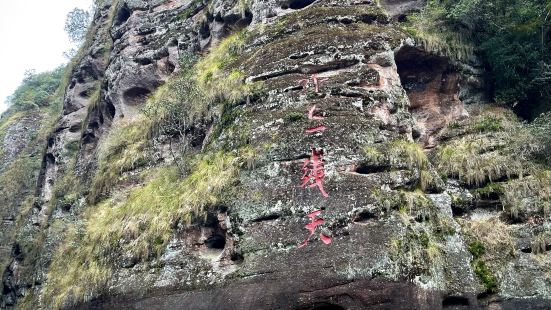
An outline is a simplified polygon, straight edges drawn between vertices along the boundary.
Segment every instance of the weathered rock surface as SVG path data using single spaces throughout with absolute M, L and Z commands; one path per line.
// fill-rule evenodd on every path
M 453 127 L 469 128 L 469 118 L 476 114 L 463 104 L 470 101 L 474 83 L 467 74 L 468 68 L 421 49 L 391 18 L 420 8 L 423 1 L 390 1 L 338 0 L 194 1 L 188 0 L 120 1 L 102 3 L 94 19 L 95 36 L 73 71 L 65 96 L 63 114 L 47 144 L 38 186 L 38 200 L 25 223 L 31 237 L 41 240 L 36 261 L 23 260 L 17 246 L 21 241 L 2 235 L 3 257 L 9 255 L 11 263 L 3 272 L 2 308 L 21 304 L 34 308 L 44 307 L 42 291 L 52 254 L 63 240 L 66 231 L 57 231 L 54 222 L 80 223 L 77 211 L 88 206 L 83 199 L 49 210 L 43 207 L 54 198 L 53 188 L 69 168 L 86 181 L 97 173 L 97 147 L 116 125 L 137 118 L 148 97 L 180 70 L 180 57 L 188 53 L 206 53 L 231 33 L 246 28 L 247 35 L 242 52 L 227 65 L 244 74 L 246 83 L 262 83 L 262 92 L 225 109 L 222 116 L 201 128 L 211 128 L 196 144 L 210 151 L 229 151 L 250 144 L 260 151 L 249 169 L 242 169 L 229 197 L 209 213 L 207 219 L 186 228 L 175 229 L 174 237 L 160 257 L 145 261 L 129 255 L 118 261 L 101 293 L 76 302 L 76 309 L 353 309 L 437 309 L 442 308 L 551 309 L 550 253 L 548 247 L 549 214 L 536 209 L 521 215 L 525 221 L 510 222 L 500 203 L 492 204 L 475 192 L 486 184 L 473 188 L 452 174 L 443 173 L 430 155 L 428 160 L 424 151 L 474 134 Z M 481 219 L 498 221 L 517 242 L 497 264 L 495 259 L 488 263 L 498 281 L 492 288 L 473 255 L 473 225 Z M 311 158 L 313 150 L 322 156 L 324 167 L 323 188 L 329 196 L 324 198 L 319 187 L 300 188 L 304 159 Z M 321 209 L 324 222 L 306 247 L 298 247 L 308 236 L 309 213 Z M 79 143 L 77 161 L 73 167 L 64 151 L 69 143 Z M 544 236 L 543 253 L 535 253 L 532 241 L 537 234 Z M 14 142 L 1 155 L 9 159 L 21 148 Z M 9 129 L 9 137 L 17 137 L 25 121 Z M 515 178 L 504 172 L 500 182 Z M 319 233 L 331 238 L 331 244 L 326 244 Z

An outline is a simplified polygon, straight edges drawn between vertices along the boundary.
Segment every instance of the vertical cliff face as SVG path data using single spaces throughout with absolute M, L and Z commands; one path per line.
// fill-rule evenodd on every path
M 402 17 L 422 7 L 421 1 L 300 0 L 270 0 L 260 1 L 123 0 L 100 3 L 85 46 L 71 67 L 60 117 L 48 138 L 40 169 L 35 169 L 38 190 L 31 206 L 10 204 L 1 210 L 7 233 L 0 235 L 3 273 L 2 307 L 43 308 L 118 308 L 263 309 L 364 309 L 370 307 L 395 309 L 496 306 L 547 306 L 551 293 L 547 271 L 550 265 L 548 225 L 551 175 L 529 159 L 528 136 L 522 124 L 506 110 L 471 104 L 483 97 L 482 73 L 472 63 L 458 62 L 422 46 L 400 28 Z M 38 123 L 32 113 L 17 122 L 0 127 L 17 140 L 25 124 Z M 24 148 L 21 143 L 4 141 L 4 166 Z

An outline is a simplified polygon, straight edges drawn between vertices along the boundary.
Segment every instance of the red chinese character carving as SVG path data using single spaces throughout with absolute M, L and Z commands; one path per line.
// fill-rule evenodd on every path
M 312 187 L 318 187 L 321 193 L 325 197 L 329 196 L 325 191 L 323 187 L 323 181 L 325 176 L 323 159 L 322 158 L 323 154 L 322 150 L 318 151 L 314 148 L 312 148 L 312 152 L 310 158 L 305 161 L 301 169 L 303 172 L 301 187 L 303 188 L 307 186 Z
M 311 120 L 322 120 L 325 118 L 320 116 L 315 116 L 316 106 L 315 104 L 309 111 L 308 115 L 308 119 Z
M 311 232 L 310 233 L 306 239 L 299 247 L 300 248 L 307 246 L 309 241 L 314 234 L 317 227 L 325 223 L 325 220 L 321 218 L 317 218 L 321 213 L 321 211 L 317 210 L 307 215 L 310 219 L 310 223 L 306 224 L 305 227 L 307 229 Z M 324 237 L 329 238 L 322 234 L 320 234 L 320 239 L 326 244 L 332 243 L 331 242 L 327 243 L 328 242 L 324 241 Z
M 320 238 L 323 243 L 327 245 L 332 243 L 332 239 L 329 237 L 322 233 L 320 233 Z
M 317 125 L 319 126 L 308 128 L 306 129 L 306 133 L 311 133 L 322 132 L 326 130 L 327 129 L 326 126 L 322 125 Z

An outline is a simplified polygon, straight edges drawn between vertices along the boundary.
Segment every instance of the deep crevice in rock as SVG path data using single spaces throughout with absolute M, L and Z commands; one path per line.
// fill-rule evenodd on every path
M 310 158 L 310 155 L 306 154 L 302 154 L 294 157 L 287 158 L 281 159 L 276 159 L 273 161 L 278 162 L 289 162 L 306 159 Z
M 82 138 L 82 144 L 89 144 L 94 142 L 96 138 L 94 134 L 92 132 L 88 132 L 84 134 Z
M 291 55 L 290 54 L 289 59 L 296 60 L 305 58 L 311 54 L 308 53 L 296 53 Z
M 266 80 L 286 75 L 299 73 L 301 72 L 297 69 L 294 69 L 290 70 L 285 70 L 259 75 L 255 77 L 251 78 L 251 82 L 266 81 Z
M 324 64 L 316 65 L 305 65 L 300 68 L 300 72 L 304 74 L 314 74 L 343 69 L 351 67 L 359 63 L 359 60 L 355 59 L 339 59 Z
M 280 215 L 276 214 L 272 214 L 265 216 L 257 218 L 257 219 L 252 220 L 252 222 L 257 222 L 270 221 L 275 220 L 280 218 Z
M 145 102 L 150 94 L 151 92 L 149 89 L 141 87 L 134 87 L 125 91 L 123 95 L 124 101 L 125 104 L 134 106 L 139 105 Z
M 215 249 L 224 249 L 226 242 L 226 240 L 224 236 L 220 235 L 212 235 L 204 241 L 204 244 L 208 247 L 206 248 Z
M 297 10 L 305 8 L 309 6 L 315 2 L 317 0 L 291 0 L 286 4 L 282 5 L 282 8 L 286 9 L 289 8 L 295 10 Z
M 106 101 L 105 104 L 105 109 L 108 114 L 109 118 L 111 119 L 115 116 L 116 110 L 115 106 L 109 101 Z
M 82 127 L 82 124 L 78 123 L 79 124 L 75 124 L 70 127 L 69 128 L 69 132 L 72 133 L 79 132 Z
M 12 247 L 11 253 L 12 257 L 16 259 L 18 261 L 22 261 L 24 257 L 23 254 L 21 247 L 18 242 L 15 242 Z
M 56 161 L 54 155 L 50 153 L 48 153 L 47 155 L 46 153 L 45 159 L 46 163 L 50 165 L 54 165 Z
M 354 223 L 366 223 L 372 220 L 376 220 L 377 218 L 377 216 L 373 213 L 369 211 L 365 210 L 357 213 L 354 215 L 353 220 Z
M 470 305 L 469 300 L 468 298 L 461 296 L 446 296 L 442 301 L 442 307 L 445 308 L 453 308 L 459 306 L 468 306 Z
M 203 21 L 200 26 L 198 32 L 199 30 L 199 34 L 202 39 L 206 39 L 206 38 L 210 37 L 210 27 L 208 22 L 207 21 Z
M 4 271 L 2 277 L 2 294 L 0 300 L 0 305 L 11 306 L 15 305 L 16 301 L 16 290 L 15 285 L 13 279 L 13 273 L 12 269 L 8 266 Z
M 131 16 L 131 12 L 129 8 L 126 3 L 118 10 L 116 17 L 114 21 L 114 25 L 117 26 L 119 26 L 126 22 L 130 17 Z
M 365 175 L 370 174 L 385 172 L 391 171 L 391 167 L 386 165 L 376 165 L 360 164 L 355 170 L 356 173 Z

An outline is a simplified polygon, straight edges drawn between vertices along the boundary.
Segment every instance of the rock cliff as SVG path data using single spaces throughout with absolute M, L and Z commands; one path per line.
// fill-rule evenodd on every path
M 3 269 L 1 306 L 6 308 L 151 309 L 437 309 L 441 308 L 542 309 L 551 308 L 550 172 L 529 157 L 533 145 L 529 131 L 511 111 L 484 103 L 484 72 L 474 57 L 460 60 L 429 47 L 406 32 L 400 22 L 410 13 L 423 8 L 423 1 L 315 0 L 106 0 L 98 6 L 85 45 L 69 67 L 61 113 L 50 130 L 39 114 L 31 113 L 1 122 L 2 223 L 0 265 Z M 38 159 L 25 174 L 30 181 L 9 185 L 15 161 Z M 45 134 L 28 138 L 29 128 L 43 125 Z

